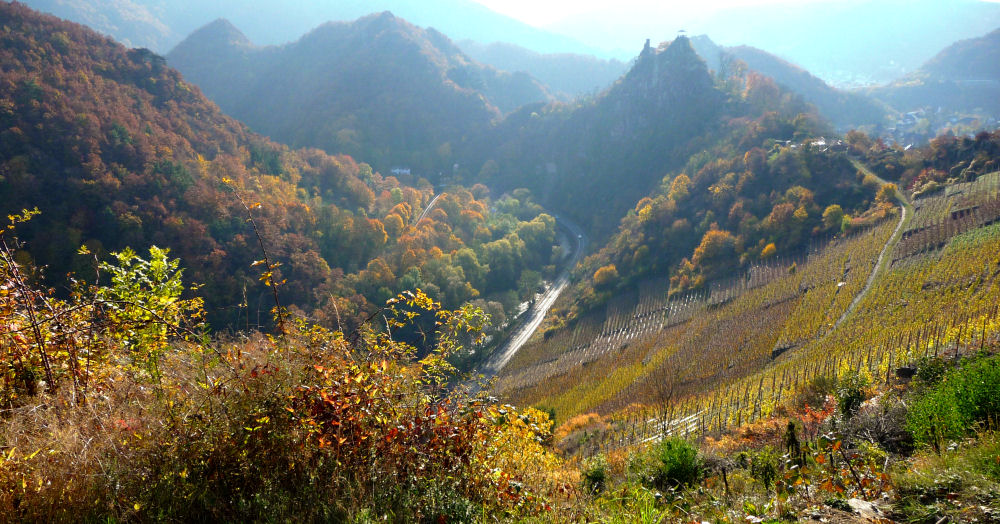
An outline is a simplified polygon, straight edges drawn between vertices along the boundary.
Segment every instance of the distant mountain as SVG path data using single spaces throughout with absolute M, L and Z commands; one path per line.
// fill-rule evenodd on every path
M 692 24 L 700 31 L 708 30 L 712 35 L 725 35 L 725 44 L 749 44 L 786 58 L 829 81 L 846 84 L 857 82 L 886 82 L 916 68 L 940 49 L 957 40 L 980 34 L 1000 25 L 1000 4 L 975 0 L 853 0 L 841 2 L 788 3 L 740 8 L 721 12 L 700 24 Z
M 1000 26 L 1000 2 L 979 0 L 858 0 L 814 1 L 776 0 L 718 9 L 695 3 L 663 2 L 647 4 L 641 11 L 612 3 L 600 4 L 585 14 L 546 27 L 552 31 L 582 39 L 595 46 L 612 49 L 640 38 L 651 38 L 655 41 L 671 39 L 682 29 L 694 34 L 709 34 L 719 43 L 726 46 L 749 45 L 772 53 L 798 65 L 837 87 L 857 87 L 889 82 L 917 68 L 941 49 L 955 41 L 980 35 Z
M 292 41 L 324 22 L 352 20 L 377 12 L 390 11 L 420 26 L 433 27 L 455 39 L 472 39 L 483 42 L 503 41 L 511 42 L 539 52 L 593 52 L 587 46 L 569 38 L 536 28 L 495 12 L 471 0 L 436 0 L 432 2 L 415 2 L 408 0 L 338 0 L 333 2 L 310 0 L 261 0 L 250 2 L 239 0 L 217 0 L 209 2 L 190 0 L 26 0 L 28 6 L 89 26 L 130 46 L 149 48 L 160 53 L 166 53 L 193 31 L 218 18 L 226 18 L 245 31 L 253 41 L 261 45 L 281 44 Z
M 749 46 L 723 47 L 717 45 L 708 36 L 702 35 L 691 39 L 693 47 L 706 61 L 710 69 L 718 71 L 726 60 L 735 59 L 744 63 L 750 69 L 773 78 L 777 83 L 802 96 L 804 100 L 816 106 L 820 113 L 841 130 L 847 130 L 861 126 L 880 125 L 886 122 L 888 110 L 884 105 L 862 94 L 835 89 L 803 69 L 767 52 Z
M 905 113 L 925 107 L 949 113 L 970 113 L 995 119 L 1000 118 L 1000 28 L 982 37 L 958 42 L 944 49 L 916 71 L 886 86 L 873 89 L 871 94 Z
M 524 71 L 546 84 L 555 95 L 567 98 L 596 93 L 608 87 L 626 71 L 627 63 L 614 59 L 602 59 L 594 56 L 567 53 L 543 54 L 513 44 L 497 42 L 485 44 L 471 40 L 464 40 L 457 43 L 467 55 L 478 61 L 506 71 Z
M 394 167 L 407 167 L 422 173 L 449 165 L 450 145 L 485 127 L 505 113 L 526 104 L 551 100 L 544 86 L 525 73 L 505 73 L 468 59 L 447 37 L 433 29 L 421 29 L 387 12 L 348 23 L 326 23 L 290 45 L 256 47 L 230 23 L 221 19 L 198 30 L 167 55 L 168 62 L 196 84 L 226 112 L 279 141 L 298 146 L 309 146 L 369 159 L 376 168 L 386 173 Z
M 24 3 L 34 9 L 85 25 L 112 38 L 129 47 L 144 47 L 164 53 L 176 40 L 176 33 L 157 4 L 167 4 L 163 2 L 144 2 L 140 0 L 29 0 Z

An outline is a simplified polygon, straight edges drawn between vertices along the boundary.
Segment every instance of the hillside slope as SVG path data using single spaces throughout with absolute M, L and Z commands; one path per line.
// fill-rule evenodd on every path
M 0 44 L 0 211 L 4 216 L 37 206 L 42 214 L 16 230 L 26 244 L 21 255 L 46 268 L 45 275 L 64 292 L 68 287 L 67 272 L 93 277 L 93 259 L 76 254 L 83 244 L 100 259 L 129 246 L 141 252 L 152 243 L 169 249 L 182 260 L 188 281 L 204 284 L 210 320 L 218 328 L 268 321 L 271 299 L 259 281 L 262 253 L 254 232 L 258 232 L 274 267 L 272 279 L 281 284 L 282 305 L 347 328 L 359 315 L 405 288 L 423 287 L 437 299 L 455 307 L 475 297 L 503 302 L 489 304 L 499 321 L 517 307 L 517 289 L 524 271 L 539 279 L 538 269 L 550 261 L 553 223 L 526 199 L 493 212 L 484 187 L 474 194 L 454 187 L 419 224 L 412 221 L 434 196 L 430 186 L 408 186 L 346 156 L 331 156 L 314 149 L 295 151 L 250 132 L 244 125 L 226 116 L 158 56 L 146 50 L 130 50 L 83 27 L 37 13 L 20 4 L 1 3 Z M 487 275 L 490 258 L 503 256 L 504 264 Z M 251 209 L 257 223 L 250 225 L 240 197 Z
M 470 60 L 442 34 L 432 29 L 423 30 L 386 12 L 347 23 L 326 23 L 290 45 L 256 48 L 228 22 L 219 20 L 196 31 L 167 55 L 168 62 L 205 91 L 223 110 L 274 139 L 297 146 L 308 146 L 366 158 L 378 169 L 385 172 L 394 167 L 409 167 L 424 174 L 448 164 L 448 145 L 486 126 L 506 112 L 528 103 L 550 100 L 545 88 L 525 73 L 504 73 Z
M 189 278 L 209 285 L 212 308 L 237 304 L 245 282 L 257 280 L 249 266 L 260 254 L 244 221 L 246 213 L 222 181 L 228 179 L 261 205 L 256 212 L 274 255 L 285 262 L 284 274 L 298 283 L 287 291 L 289 300 L 305 306 L 315 301 L 311 289 L 331 288 L 331 266 L 350 270 L 367 263 L 384 240 L 374 227 L 353 227 L 345 231 L 358 249 L 341 251 L 325 260 L 314 254 L 332 252 L 333 236 L 322 239 L 312 231 L 338 229 L 360 209 L 372 209 L 376 199 L 358 164 L 347 157 L 331 157 L 315 151 L 294 152 L 248 131 L 242 124 L 224 115 L 157 55 L 144 50 L 130 50 L 83 27 L 38 14 L 20 4 L 0 4 L 5 23 L 1 34 L 4 69 L 0 76 L 2 192 L 0 208 L 4 214 L 35 206 L 43 213 L 19 233 L 38 263 L 47 265 L 49 276 L 59 279 L 72 270 L 87 272 L 90 262 L 73 254 L 85 243 L 99 256 L 131 245 L 139 249 L 154 243 L 171 249 L 185 261 Z M 300 189 L 325 195 L 314 203 L 295 194 Z
M 754 261 L 742 272 L 731 271 L 700 289 L 673 294 L 670 281 L 655 277 L 615 289 L 604 306 L 575 317 L 555 315 L 545 333 L 532 339 L 501 375 L 496 388 L 511 402 L 552 408 L 562 422 L 591 411 L 607 416 L 605 424 L 592 424 L 589 437 L 578 433 L 566 447 L 592 449 L 595 426 L 612 447 L 658 440 L 669 434 L 712 434 L 781 413 L 790 400 L 815 394 L 814 386 L 858 373 L 873 383 L 891 382 L 916 360 L 975 353 L 997 339 L 1000 328 L 1000 265 L 995 248 L 1000 237 L 1000 172 L 995 171 L 1000 132 L 907 151 L 917 172 L 944 161 L 959 168 L 986 153 L 990 167 L 966 181 L 916 196 L 912 203 L 883 200 L 876 205 L 885 212 L 876 221 L 831 237 L 817 237 L 805 251 Z M 633 246 L 621 245 L 622 255 L 641 252 Z M 871 156 L 883 153 L 884 145 L 872 143 Z M 643 238 L 643 230 L 632 229 L 625 238 Z M 643 222 L 644 211 L 624 222 Z

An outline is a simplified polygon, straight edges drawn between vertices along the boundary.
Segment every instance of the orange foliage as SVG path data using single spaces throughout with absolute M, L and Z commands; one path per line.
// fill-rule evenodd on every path
M 706 232 L 701 242 L 693 253 L 692 262 L 695 266 L 707 266 L 712 264 L 729 260 L 738 252 L 739 246 L 736 238 L 728 231 L 713 229 Z
M 553 434 L 553 438 L 555 442 L 559 442 L 575 432 L 585 429 L 607 429 L 608 426 L 601 416 L 595 413 L 589 413 L 574 416 L 556 428 Z
M 614 286 L 617 283 L 619 276 L 617 269 L 614 264 L 611 264 L 600 268 L 594 273 L 593 278 L 595 288 L 600 290 L 607 289 Z

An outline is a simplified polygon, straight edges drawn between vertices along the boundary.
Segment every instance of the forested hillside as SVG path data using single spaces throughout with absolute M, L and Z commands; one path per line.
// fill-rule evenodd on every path
M 989 132 L 983 131 L 973 136 L 957 137 L 949 134 L 937 137 L 921 148 L 907 148 L 897 143 L 889 144 L 856 132 L 849 133 L 846 138 L 853 152 L 864 157 L 867 164 L 882 177 L 896 182 L 902 187 L 918 196 L 931 195 L 941 191 L 949 184 L 973 181 L 982 176 L 1000 169 L 1000 131 Z
M 695 181 L 695 191 L 718 190 L 714 200 L 719 207 L 707 215 L 712 199 L 704 200 L 699 196 L 690 204 L 691 216 L 682 212 L 674 218 L 684 218 L 683 236 L 699 239 L 713 222 L 740 221 L 743 211 L 730 215 L 731 198 L 726 191 L 741 191 L 756 204 L 746 206 L 759 222 L 770 212 L 770 206 L 759 202 L 775 192 L 782 194 L 793 186 L 831 187 L 825 177 L 836 179 L 848 192 L 840 196 L 851 209 L 861 203 L 851 192 L 858 184 L 849 168 L 846 174 L 819 168 L 816 181 L 799 181 L 799 153 L 788 152 L 775 161 L 773 144 L 788 141 L 802 142 L 833 131 L 801 98 L 758 73 L 739 68 L 713 76 L 685 36 L 656 48 L 646 47 L 631 70 L 605 93 L 591 101 L 527 108 L 509 117 L 483 138 L 463 150 L 472 159 L 464 162 L 469 171 L 461 175 L 500 186 L 528 186 L 552 208 L 574 218 L 601 238 L 613 232 L 619 219 L 643 197 L 662 185 L 664 196 L 668 191 L 672 176 L 684 171 Z M 779 175 L 763 170 L 750 182 L 739 183 L 739 173 L 745 170 L 744 157 L 752 148 L 764 148 L 749 155 L 760 166 L 793 158 Z M 679 251 L 673 247 L 660 250 L 650 259 L 666 268 L 679 260 L 680 253 L 691 253 L 685 242 Z M 654 226 L 669 229 L 672 220 Z M 696 176 L 704 168 L 712 175 Z M 662 228 L 655 235 L 668 234 Z
M 614 296 L 651 276 L 670 277 L 672 293 L 703 287 L 708 283 L 727 278 L 751 265 L 802 253 L 810 244 L 833 235 L 863 229 L 886 216 L 875 205 L 880 198 L 885 203 L 886 195 L 876 195 L 880 183 L 860 173 L 844 152 L 833 152 L 825 145 L 804 144 L 795 146 L 769 145 L 767 139 L 749 149 L 706 162 L 690 175 L 683 173 L 665 177 L 657 190 L 640 200 L 622 221 L 619 229 L 606 246 L 578 268 L 580 308 Z
M 204 285 L 212 322 L 218 326 L 267 323 L 271 306 L 252 263 L 263 258 L 255 227 L 276 267 L 273 272 L 285 304 L 332 323 L 338 313 L 345 324 L 403 288 L 422 287 L 452 306 L 479 296 L 502 302 L 508 313 L 514 311 L 521 272 L 530 269 L 535 280 L 551 254 L 553 223 L 537 217 L 541 211 L 525 198 L 492 212 L 485 187 L 473 194 L 460 188 L 443 196 L 422 222 L 415 221 L 434 196 L 429 185 L 382 176 L 347 156 L 331 156 L 314 149 L 292 150 L 255 134 L 222 113 L 158 56 L 144 50 L 130 50 L 85 28 L 32 12 L 22 5 L 3 3 L 2 72 L 0 79 L 0 185 L 0 212 L 7 214 L 36 206 L 42 213 L 18 232 L 27 245 L 21 253 L 45 269 L 50 282 L 63 286 L 67 272 L 91 275 L 94 261 L 75 253 L 84 245 L 99 258 L 130 245 L 140 250 L 152 244 L 168 248 L 183 261 L 187 278 Z M 502 259 L 487 276 L 488 259 Z M 246 223 L 252 212 L 256 225 Z
M 408 168 L 427 176 L 451 169 L 451 149 L 457 142 L 524 104 L 550 100 L 545 88 L 527 74 L 502 72 L 468 59 L 447 37 L 432 29 L 420 29 L 386 11 L 348 23 L 326 23 L 290 45 L 256 48 L 228 22 L 217 21 L 195 32 L 167 55 L 168 63 L 177 68 L 229 114 L 247 123 L 251 128 L 281 142 L 363 157 L 384 173 L 393 168 Z

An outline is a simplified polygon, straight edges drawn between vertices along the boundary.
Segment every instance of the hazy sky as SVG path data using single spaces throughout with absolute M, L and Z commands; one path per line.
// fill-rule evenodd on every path
M 695 2 L 688 0 L 616 0 L 612 2 L 605 0 L 473 0 L 496 11 L 536 26 L 542 27 L 558 25 L 563 21 L 595 16 L 616 15 L 628 12 L 633 15 L 640 14 L 650 17 L 659 17 L 668 16 L 674 19 L 689 19 L 707 12 L 733 7 L 766 4 L 788 3 L 788 0 L 702 0 Z M 798 0 L 798 3 L 824 1 L 830 0 Z
M 584 18 L 611 16 L 616 19 L 626 13 L 643 15 L 647 20 L 663 17 L 668 17 L 681 23 L 703 16 L 708 13 L 726 8 L 767 4 L 822 2 L 831 2 L 840 3 L 846 0 L 754 0 L 701 0 L 693 2 L 689 0 L 496 0 L 473 0 L 496 11 L 539 27 L 555 27 Z M 989 2 L 1000 3 L 1000 0 L 981 0 Z

